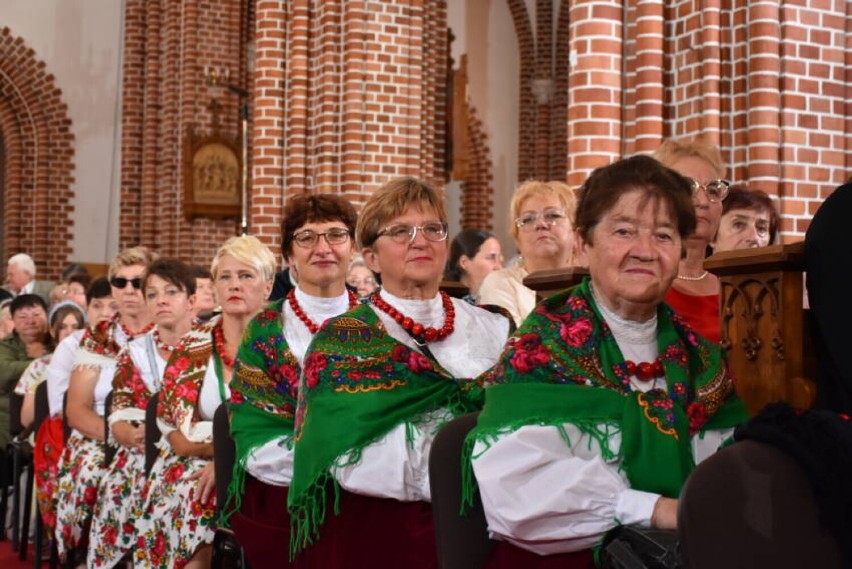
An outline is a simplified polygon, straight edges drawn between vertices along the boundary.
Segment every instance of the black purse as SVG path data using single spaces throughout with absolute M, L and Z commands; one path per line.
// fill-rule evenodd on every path
M 664 530 L 634 526 L 618 526 L 605 534 L 601 549 L 601 568 L 606 569 L 681 569 L 680 558 L 676 530 Z

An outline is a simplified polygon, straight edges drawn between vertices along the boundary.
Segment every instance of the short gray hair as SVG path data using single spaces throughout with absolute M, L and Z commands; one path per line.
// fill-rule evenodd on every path
M 21 270 L 28 273 L 34 278 L 36 274 L 36 267 L 32 258 L 27 253 L 19 253 L 11 257 L 8 262 L 8 266 L 16 266 Z

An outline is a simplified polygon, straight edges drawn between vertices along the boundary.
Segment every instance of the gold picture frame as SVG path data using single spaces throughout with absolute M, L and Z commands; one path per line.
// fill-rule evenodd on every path
M 191 127 L 185 139 L 183 172 L 184 184 L 184 215 L 189 220 L 199 217 L 220 218 L 239 218 L 241 214 L 241 155 L 239 143 L 215 133 L 207 136 L 197 136 Z

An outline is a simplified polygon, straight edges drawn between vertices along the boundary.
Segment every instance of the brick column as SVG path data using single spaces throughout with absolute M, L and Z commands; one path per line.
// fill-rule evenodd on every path
M 571 58 L 575 64 L 571 66 L 569 81 L 568 149 L 569 163 L 568 185 L 579 186 L 594 168 L 609 163 L 621 157 L 622 109 L 622 7 L 621 2 L 585 0 L 577 0 L 571 9 Z
M 663 139 L 663 107 L 664 93 L 663 80 L 664 58 L 664 37 L 663 4 L 662 0 L 639 0 L 637 6 L 636 67 L 636 104 L 634 153 L 650 153 L 660 145 Z
M 721 31 L 720 24 L 720 0 L 704 0 L 703 7 L 701 11 L 701 28 L 699 36 L 701 40 L 700 91 L 702 95 L 700 124 L 702 136 L 718 145 L 720 141 L 720 85 L 721 81 L 720 42 Z

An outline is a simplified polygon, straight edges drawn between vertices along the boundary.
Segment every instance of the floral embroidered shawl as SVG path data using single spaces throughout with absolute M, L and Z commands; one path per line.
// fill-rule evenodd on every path
M 289 493 L 289 505 L 292 527 L 291 555 L 316 540 L 326 515 L 326 486 L 331 483 L 336 497 L 339 489 L 329 469 L 342 457 L 353 464 L 359 462 L 361 450 L 385 435 L 398 425 L 413 421 L 434 410 L 446 408 L 456 415 L 472 411 L 481 404 L 481 388 L 471 380 L 453 377 L 433 360 L 399 342 L 389 335 L 370 305 L 359 305 L 343 315 L 331 320 L 316 334 L 305 358 L 297 411 L 294 474 Z
M 222 317 L 218 316 L 199 325 L 183 336 L 170 357 L 163 375 L 163 385 L 159 393 L 158 423 L 164 435 L 178 428 L 189 441 L 212 443 L 212 422 L 203 420 L 197 408 L 198 399 L 204 379 L 213 351 L 213 330 Z
M 229 491 L 229 500 L 232 512 L 239 509 L 243 491 L 246 463 L 252 451 L 279 437 L 293 434 L 295 414 L 301 369 L 284 336 L 283 300 L 279 300 L 257 315 L 247 326 L 237 355 L 233 377 L 230 384 L 231 392 L 229 404 L 232 436 L 235 440 L 237 458 L 234 468 L 234 474 Z
M 123 346 L 118 342 L 116 335 L 119 328 L 119 321 L 120 315 L 116 314 L 112 319 L 87 328 L 80 342 L 80 348 L 77 353 L 73 367 L 91 367 L 99 369 L 109 365 L 113 365 Z
M 664 303 L 658 307 L 658 337 L 659 357 L 664 367 L 668 390 L 632 391 L 625 361 L 609 328 L 599 312 L 591 295 L 588 277 L 577 287 L 552 296 L 539 304 L 509 341 L 498 363 L 484 375 L 486 385 L 485 404 L 476 428 L 468 435 L 465 452 L 470 457 L 474 443 L 481 440 L 486 446 L 497 437 L 526 425 L 550 425 L 560 428 L 568 422 L 598 440 L 605 459 L 611 459 L 607 438 L 617 431 L 621 433 L 621 464 L 633 488 L 675 497 L 694 466 L 690 443 L 691 436 L 702 429 L 732 427 L 746 419 L 745 408 L 734 393 L 734 384 L 719 347 L 706 341 Z M 474 486 L 469 458 L 463 471 L 465 504 L 471 504 Z

